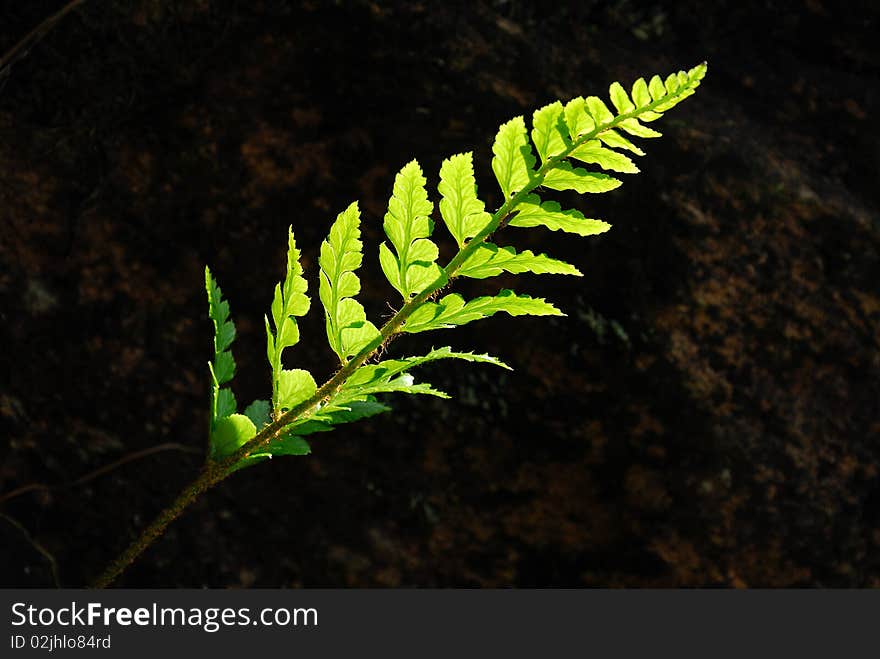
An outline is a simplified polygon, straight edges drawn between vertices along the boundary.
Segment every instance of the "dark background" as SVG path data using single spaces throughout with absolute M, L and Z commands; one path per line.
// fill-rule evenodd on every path
M 382 218 L 395 171 L 414 156 L 424 165 L 433 199 L 440 161 L 452 153 L 474 149 L 481 194 L 493 209 L 500 201 L 490 170 L 491 140 L 500 122 L 557 98 L 606 92 L 609 82 L 686 68 L 708 59 L 710 73 L 696 95 L 668 114 L 635 175 L 617 192 L 560 200 L 615 225 L 603 236 L 583 239 L 537 230 L 507 230 L 501 239 L 572 261 L 586 273 L 584 279 L 524 276 L 461 284 L 469 296 L 508 286 L 558 302 L 568 318 L 494 318 L 456 330 L 399 340 L 391 352 L 412 354 L 436 344 L 492 352 L 516 367 L 514 373 L 463 363 L 436 364 L 421 373 L 455 400 L 394 398 L 395 412 L 318 438 L 308 458 L 280 459 L 236 474 L 195 504 L 118 582 L 127 586 L 880 586 L 880 322 L 878 201 L 880 68 L 876 3 L 783 2 L 575 3 L 472 2 L 416 3 L 127 0 L 85 3 L 12 67 L 0 93 L 0 496 L 32 483 L 48 484 L 0 502 L 0 585 L 48 586 L 53 555 L 64 586 L 87 583 L 197 473 L 203 451 L 211 335 L 203 289 L 203 266 L 209 262 L 230 301 L 238 328 L 236 394 L 245 403 L 268 391 L 262 319 L 283 268 L 287 224 L 293 224 L 314 291 L 317 249 L 336 213 L 357 198 L 365 215 L 364 303 L 374 321 L 387 316 L 393 295 L 376 262 Z M 310 369 L 321 382 L 334 364 L 317 300 L 287 363 Z M 0 53 L 64 4 L 42 1 L 0 3 Z M 179 445 L 93 476 L 94 469 L 169 441 Z M 452 248 L 440 226 L 441 250 Z

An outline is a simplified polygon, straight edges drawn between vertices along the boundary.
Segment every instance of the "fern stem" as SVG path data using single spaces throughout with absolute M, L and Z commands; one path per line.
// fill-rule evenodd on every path
M 162 535 L 170 523 L 180 516 L 185 509 L 203 493 L 225 478 L 228 474 L 217 469 L 209 463 L 203 470 L 199 477 L 185 488 L 171 504 L 160 513 L 150 525 L 143 530 L 137 539 L 133 542 L 115 559 L 108 566 L 92 584 L 92 588 L 105 588 L 115 581 L 122 572 L 156 540 Z
M 626 119 L 635 118 L 680 94 L 683 90 L 626 113 L 619 115 L 609 122 L 596 127 L 570 144 L 563 152 L 547 159 L 531 177 L 528 184 L 505 201 L 492 216 L 490 222 L 457 252 L 444 269 L 442 276 L 424 290 L 411 298 L 381 327 L 379 336 L 346 363 L 311 396 L 274 420 L 232 454 L 220 461 L 209 460 L 198 479 L 185 488 L 173 503 L 161 513 L 121 555 L 115 559 L 94 583 L 94 587 L 101 588 L 108 586 L 150 545 L 160 537 L 170 523 L 174 520 L 200 495 L 227 477 L 237 463 L 251 455 L 279 436 L 285 427 L 312 411 L 337 392 L 354 372 L 397 336 L 406 321 L 414 311 L 452 280 L 466 261 L 490 236 L 502 226 L 522 200 L 542 184 L 547 173 L 584 143 L 617 126 Z M 273 375 L 273 408 L 277 407 L 277 383 Z

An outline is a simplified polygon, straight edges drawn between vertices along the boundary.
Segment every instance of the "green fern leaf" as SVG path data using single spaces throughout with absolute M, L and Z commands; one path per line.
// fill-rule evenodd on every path
M 667 92 L 660 76 L 654 75 L 651 79 L 648 85 L 649 91 L 651 96 L 654 101 L 657 101 L 666 96 Z
M 443 359 L 457 359 L 471 362 L 492 364 L 507 369 L 511 368 L 495 357 L 467 352 L 457 352 L 448 347 L 431 350 L 427 355 L 385 361 L 360 367 L 347 381 L 332 402 L 337 406 L 351 406 L 358 402 L 368 402 L 373 395 L 387 393 L 427 394 L 445 398 L 450 396 L 426 383 L 416 383 L 409 370 L 427 363 Z
M 229 349 L 236 335 L 234 323 L 229 319 L 230 313 L 228 302 L 222 299 L 222 291 L 214 279 L 208 267 L 206 267 L 205 272 L 206 289 L 209 302 L 209 316 L 214 325 L 214 371 L 218 384 L 222 385 L 231 380 L 235 370 L 235 362 Z
M 417 161 L 413 160 L 402 168 L 395 178 L 393 192 L 384 221 L 385 232 L 396 251 L 396 256 L 384 242 L 380 247 L 380 264 L 390 283 L 407 299 L 446 276 L 436 261 L 439 254 L 437 246 L 428 238 L 433 230 L 433 221 L 429 218 L 434 205 L 428 200 L 424 177 Z
M 542 226 L 554 231 L 560 230 L 582 236 L 593 235 L 606 232 L 611 225 L 603 221 L 585 218 L 578 210 L 570 210 L 562 211 L 559 204 L 554 201 L 541 202 L 537 195 L 529 195 L 516 208 L 517 214 L 509 221 L 509 226 L 526 228 Z
M 234 395 L 230 389 L 221 386 L 231 381 L 235 373 L 235 362 L 230 348 L 236 334 L 234 323 L 230 318 L 229 303 L 222 298 L 222 291 L 207 266 L 205 272 L 205 283 L 209 306 L 208 312 L 214 327 L 214 357 L 208 365 L 211 378 L 210 411 L 210 421 L 209 428 L 213 443 L 213 435 L 218 419 L 234 414 L 238 408 Z
M 478 199 L 473 169 L 472 153 L 468 152 L 452 156 L 444 161 L 441 166 L 438 190 L 442 197 L 439 206 L 442 217 L 448 229 L 460 247 L 469 239 L 478 234 L 490 221 L 491 216 L 485 212 L 483 202 Z
M 588 112 L 597 126 L 607 125 L 613 122 L 615 116 L 600 98 L 595 96 L 586 97 L 586 108 Z
M 266 448 L 265 455 L 272 456 L 280 456 L 284 455 L 295 456 L 301 456 L 311 454 L 311 448 L 308 442 L 299 435 L 289 433 L 282 435 L 268 444 Z
M 365 364 L 383 339 L 390 339 L 400 332 L 414 333 L 457 326 L 504 311 L 510 315 L 565 315 L 547 301 L 503 290 L 497 295 L 467 300 L 455 293 L 432 301 L 451 276 L 485 278 L 507 273 L 582 275 L 575 266 L 550 257 L 486 242 L 487 234 L 505 226 L 546 228 L 585 236 L 603 233 L 611 226 L 572 210 L 563 211 L 555 201 L 542 202 L 534 191 L 538 188 L 598 193 L 616 189 L 622 182 L 606 173 L 574 166 L 572 160 L 610 172 L 635 173 L 640 170 L 627 153 L 645 155 L 629 138 L 657 138 L 661 133 L 645 126 L 692 94 L 706 73 L 705 63 L 685 72 L 636 80 L 629 92 L 617 81 L 609 86 L 610 106 L 597 95 L 553 102 L 534 112 L 530 132 L 521 116 L 502 124 L 493 143 L 492 169 L 506 200 L 496 214 L 489 215 L 477 195 L 471 152 L 444 159 L 440 173 L 440 214 L 460 249 L 444 271 L 437 263 L 438 247 L 431 241 L 433 205 L 428 199 L 423 172 L 415 160 L 398 172 L 383 224 L 388 241 L 380 246 L 380 262 L 384 273 L 406 303 L 380 331 L 366 317 L 355 297 L 362 287 L 355 271 L 363 264 L 360 218 L 356 203 L 339 214 L 320 250 L 320 296 L 324 308 L 328 342 L 344 366 L 319 390 L 308 371 L 282 368 L 281 353 L 300 339 L 296 318 L 307 313 L 309 302 L 293 234 L 289 232 L 287 273 L 284 282 L 276 286 L 270 317 L 266 317 L 267 355 L 273 370 L 272 418 L 267 401 L 255 401 L 240 415 L 232 391 L 220 387 L 234 376 L 235 362 L 229 349 L 236 335 L 219 288 L 206 270 L 209 313 L 215 325 L 214 357 L 209 365 L 212 377 L 212 458 L 219 459 L 233 454 L 264 428 L 266 445 L 234 466 L 234 470 L 277 455 L 306 455 L 311 449 L 304 437 L 389 410 L 375 395 L 398 392 L 449 397 L 426 382 L 416 382 L 410 371 L 427 362 L 449 358 L 507 366 L 493 357 L 440 348 L 425 355 Z M 288 413 L 302 404 L 300 415 Z
M 493 144 L 493 154 L 492 167 L 500 187 L 506 199 L 528 185 L 534 173 L 535 158 L 532 152 L 523 118 L 515 117 L 501 126 Z
M 330 431 L 336 426 L 357 421 L 389 411 L 390 407 L 378 402 L 371 396 L 364 395 L 351 400 L 350 401 L 344 393 L 335 397 L 328 403 L 321 407 L 312 415 L 289 426 L 291 432 L 301 436 Z
M 368 344 L 380 336 L 379 331 L 371 322 L 367 321 L 364 309 L 354 298 L 360 291 L 360 281 L 354 271 L 362 264 L 362 244 L 360 238 L 360 215 L 356 201 L 339 215 L 331 228 L 328 239 L 322 243 L 319 259 L 320 275 L 319 295 L 325 310 L 326 327 L 329 344 L 343 364 Z
M 647 84 L 643 78 L 639 78 L 634 82 L 631 93 L 633 101 L 638 108 L 642 108 L 650 104 L 652 100 Z
M 357 396 L 362 396 L 389 393 L 405 393 L 412 394 L 431 395 L 442 398 L 449 398 L 450 396 L 444 392 L 436 389 L 428 383 L 416 383 L 412 375 L 408 373 L 403 373 L 395 377 L 387 378 L 383 378 L 370 383 L 361 385 L 355 389 Z
M 631 152 L 636 155 L 640 156 L 644 156 L 645 152 L 624 137 L 618 132 L 612 129 L 609 129 L 602 132 L 597 135 L 598 139 L 607 146 L 613 148 L 621 148 Z
M 569 131 L 569 136 L 573 142 L 582 136 L 594 130 L 596 126 L 591 116 L 587 113 L 585 105 L 585 99 L 582 97 L 578 97 L 571 100 L 565 105 L 564 112 L 564 119 Z
M 387 380 L 427 363 L 444 359 L 456 359 L 471 362 L 493 364 L 511 371 L 510 367 L 498 359 L 489 355 L 469 352 L 461 352 L 453 351 L 449 346 L 437 349 L 432 349 L 427 355 L 382 361 L 378 363 L 361 366 L 348 380 L 342 389 L 342 394 L 362 395 L 360 387 Z
M 633 103 L 622 86 L 619 82 L 615 82 L 610 85 L 609 91 L 609 95 L 612 102 L 619 114 L 625 114 L 631 112 L 636 109 Z
M 245 408 L 244 413 L 253 423 L 258 430 L 271 422 L 270 413 L 270 403 L 265 400 L 255 400 L 250 405 Z
M 574 167 L 568 162 L 561 162 L 547 173 L 543 180 L 543 185 L 549 188 L 560 191 L 573 190 L 581 194 L 588 193 L 600 193 L 609 191 L 618 187 L 622 184 L 620 180 L 603 173 L 588 171 L 582 168 Z
M 211 436 L 211 459 L 220 460 L 232 454 L 241 446 L 256 435 L 256 428 L 253 422 L 247 416 L 240 414 L 232 414 L 218 419 Z
M 616 151 L 603 147 L 599 140 L 590 140 L 577 147 L 571 152 L 570 157 L 588 164 L 595 164 L 607 170 L 623 173 L 637 174 L 640 170 L 630 158 Z
M 510 290 L 503 290 L 496 296 L 488 296 L 476 298 L 466 302 L 459 294 L 451 294 L 444 297 L 437 303 L 427 302 L 414 311 L 403 327 L 404 331 L 411 333 L 447 328 L 465 324 L 475 320 L 482 319 L 503 311 L 512 316 L 527 315 L 550 315 L 563 316 L 564 314 L 551 304 L 541 299 L 517 294 Z
M 568 129 L 564 119 L 564 111 L 561 102 L 557 101 L 534 112 L 533 119 L 532 139 L 542 162 L 546 162 L 551 157 L 562 154 L 570 145 Z
M 287 410 L 292 408 L 315 394 L 317 387 L 315 380 L 308 371 L 301 369 L 284 369 L 280 371 L 278 384 L 277 401 L 274 406 L 276 412 Z
M 636 118 L 628 118 L 618 123 L 618 126 L 631 135 L 643 138 L 653 138 L 662 137 L 661 133 L 642 125 Z
M 485 243 L 478 248 L 465 262 L 457 274 L 463 276 L 474 278 L 486 278 L 498 275 L 505 271 L 516 274 L 528 272 L 538 274 L 561 274 L 581 276 L 581 272 L 574 266 L 543 254 L 537 255 L 528 250 L 517 253 L 513 247 L 502 247 L 489 243 Z
M 235 472 L 254 465 L 276 456 L 290 455 L 291 456 L 303 456 L 311 453 L 311 449 L 307 441 L 299 436 L 288 433 L 281 435 L 270 442 L 261 452 L 253 454 L 237 463 L 230 469 L 230 473 Z
M 289 229 L 286 274 L 284 281 L 276 285 L 271 310 L 272 324 L 265 318 L 267 338 L 267 357 L 272 369 L 272 384 L 273 388 L 272 405 L 276 415 L 280 409 L 280 392 L 282 373 L 282 354 L 285 349 L 299 342 L 299 330 L 295 317 L 302 317 L 309 311 L 310 301 L 306 294 L 307 286 L 300 260 L 301 254 L 297 248 L 292 229 Z
M 216 418 L 232 415 L 237 411 L 237 402 L 233 393 L 229 388 L 221 388 L 217 393 Z

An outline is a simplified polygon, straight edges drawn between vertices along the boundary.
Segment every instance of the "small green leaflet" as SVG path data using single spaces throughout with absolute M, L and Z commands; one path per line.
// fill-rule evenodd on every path
M 559 204 L 554 201 L 541 202 L 537 195 L 528 195 L 525 200 L 516 206 L 517 214 L 509 221 L 509 226 L 528 228 L 530 227 L 543 226 L 554 231 L 558 230 L 583 236 L 593 235 L 603 233 L 609 229 L 611 225 L 603 221 L 585 218 L 579 211 L 575 210 L 562 211 Z
M 213 322 L 215 331 L 214 336 L 214 359 L 212 363 L 215 377 L 219 385 L 225 384 L 233 378 L 235 370 L 235 362 L 229 349 L 236 335 L 234 323 L 229 319 L 230 311 L 228 302 L 222 299 L 222 292 L 211 274 L 210 269 L 206 266 L 205 273 L 206 288 L 209 302 L 209 316 Z
M 654 75 L 651 79 L 648 86 L 652 99 L 655 101 L 662 99 L 667 93 L 663 82 L 659 75 Z
M 662 137 L 661 133 L 642 125 L 636 118 L 628 118 L 618 123 L 618 126 L 626 132 L 634 136 L 644 138 L 653 138 Z
M 396 257 L 385 242 L 380 247 L 380 263 L 387 278 L 405 299 L 444 279 L 445 274 L 436 261 L 439 254 L 437 246 L 428 238 L 433 230 L 433 221 L 429 218 L 434 206 L 428 199 L 422 171 L 417 161 L 413 160 L 402 168 L 395 178 L 393 191 L 384 220 L 385 232 L 396 251 Z
M 640 171 L 633 161 L 625 155 L 611 149 L 603 147 L 599 140 L 590 140 L 572 150 L 570 157 L 589 164 L 596 164 L 604 169 L 617 172 L 634 174 Z
M 634 82 L 632 89 L 632 99 L 637 107 L 642 108 L 650 104 L 653 100 L 649 92 L 648 87 L 644 79 L 645 78 L 639 78 Z
M 634 111 L 635 107 L 623 87 L 619 82 L 615 82 L 610 85 L 609 91 L 609 95 L 612 102 L 619 114 L 624 114 Z
M 230 473 L 240 470 L 271 458 L 275 455 L 282 455 L 301 456 L 311 454 L 311 449 L 306 440 L 299 436 L 290 434 L 284 434 L 273 440 L 259 453 L 255 453 L 244 459 L 238 462 L 230 469 Z
M 645 156 L 645 152 L 633 144 L 619 133 L 610 129 L 602 132 L 597 135 L 598 139 L 607 146 L 613 148 L 621 148 L 629 151 L 639 156 Z
M 221 388 L 217 393 L 216 418 L 227 416 L 234 414 L 237 410 L 237 402 L 233 393 L 229 388 Z
M 214 326 L 214 358 L 208 365 L 211 378 L 210 409 L 210 420 L 209 429 L 211 437 L 211 450 L 213 451 L 214 441 L 213 436 L 218 420 L 236 412 L 237 404 L 234 395 L 230 389 L 220 387 L 234 378 L 235 364 L 230 348 L 236 334 L 234 323 L 230 319 L 230 311 L 228 302 L 222 299 L 222 292 L 207 266 L 205 271 L 205 282 L 209 305 L 209 316 Z
M 456 359 L 476 363 L 487 363 L 511 370 L 508 366 L 498 359 L 489 355 L 466 352 L 453 351 L 449 346 L 431 350 L 428 354 L 421 356 L 387 360 L 378 363 L 361 366 L 346 382 L 342 389 L 343 392 L 355 390 L 362 386 L 373 384 L 400 374 L 427 363 L 444 359 Z
M 448 395 L 435 389 L 426 383 L 416 383 L 408 371 L 423 364 L 443 359 L 457 359 L 471 362 L 492 364 L 507 369 L 511 368 L 498 359 L 490 356 L 466 352 L 457 352 L 448 347 L 433 350 L 424 356 L 381 361 L 377 364 L 361 366 L 346 382 L 335 400 L 337 405 L 348 399 L 359 400 L 366 396 L 371 396 L 375 394 L 399 392 L 413 394 L 426 394 L 448 399 Z
M 306 315 L 310 306 L 310 300 L 306 294 L 307 285 L 300 262 L 300 252 L 297 248 L 292 230 L 289 228 L 286 272 L 285 281 L 276 285 L 271 310 L 272 326 L 267 317 L 265 321 L 267 338 L 267 357 L 272 369 L 273 396 L 272 401 L 273 410 L 277 413 L 281 409 L 280 390 L 282 374 L 282 354 L 285 349 L 294 345 L 299 341 L 299 332 L 295 317 Z
M 278 383 L 277 401 L 274 408 L 276 412 L 282 412 L 291 409 L 312 396 L 316 393 L 317 386 L 313 377 L 308 371 L 301 369 L 284 369 L 280 371 Z
M 232 414 L 218 419 L 211 436 L 211 458 L 215 460 L 221 460 L 232 454 L 250 439 L 256 435 L 256 428 L 253 422 L 247 416 L 240 414 Z
M 474 278 L 485 278 L 499 275 L 504 271 L 516 274 L 527 272 L 538 274 L 561 274 L 582 276 L 581 272 L 574 266 L 543 254 L 537 255 L 528 250 L 517 253 L 513 247 L 499 247 L 491 243 L 484 243 L 469 257 L 458 271 L 456 275 Z
M 437 188 L 442 197 L 439 206 L 442 217 L 448 229 L 460 247 L 469 239 L 478 234 L 491 221 L 491 215 L 485 212 L 483 202 L 478 199 L 473 171 L 472 152 L 454 155 L 443 161 L 440 171 L 440 182 Z
M 493 153 L 492 168 L 501 189 L 506 199 L 528 185 L 534 173 L 535 159 L 529 142 L 523 117 L 515 117 L 501 126 L 493 144 Z
M 556 101 L 536 111 L 533 116 L 533 123 L 532 138 L 542 162 L 546 162 L 549 158 L 563 153 L 570 145 L 568 130 L 564 117 L 562 102 Z
M 304 436 L 320 432 L 326 432 L 332 430 L 335 426 L 361 420 L 390 410 L 391 408 L 375 400 L 372 396 L 364 395 L 353 398 L 345 393 L 340 393 L 308 417 L 300 420 L 289 426 L 290 432 L 297 435 Z
M 588 112 L 599 128 L 614 122 L 614 116 L 600 98 L 595 96 L 586 97 L 585 105 Z
M 474 320 L 482 319 L 503 311 L 512 316 L 527 315 L 536 315 L 543 316 L 550 315 L 561 316 L 565 315 L 554 306 L 542 299 L 518 294 L 510 290 L 502 290 L 498 295 L 481 297 L 465 302 L 461 295 L 451 294 L 444 297 L 437 303 L 427 302 L 418 308 L 405 323 L 403 330 L 412 333 L 447 328 L 465 324 Z
M 600 172 L 591 172 L 579 167 L 573 167 L 567 162 L 560 162 L 557 166 L 549 170 L 543 180 L 543 185 L 549 188 L 560 191 L 573 190 L 581 194 L 586 193 L 600 193 L 612 190 L 622 185 L 620 180 Z
M 258 430 L 270 422 L 270 403 L 265 400 L 255 400 L 250 405 L 245 408 L 244 413 L 252 422 Z
M 354 271 L 362 264 L 362 244 L 360 238 L 360 213 L 356 202 L 339 214 L 331 229 L 328 238 L 322 243 L 319 257 L 320 273 L 319 295 L 325 310 L 326 327 L 329 344 L 343 364 L 351 357 L 380 336 L 379 331 L 371 322 L 367 321 L 363 306 L 353 298 L 360 292 L 360 281 Z
M 596 127 L 595 123 L 585 109 L 585 99 L 582 97 L 576 97 L 567 103 L 564 108 L 565 122 L 568 127 L 571 140 L 576 140 L 582 136 L 593 131 Z

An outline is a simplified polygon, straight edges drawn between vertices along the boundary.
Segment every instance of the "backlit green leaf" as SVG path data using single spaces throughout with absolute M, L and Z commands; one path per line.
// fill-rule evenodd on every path
M 380 252 L 380 262 L 389 282 L 407 299 L 443 277 L 443 271 L 436 262 L 438 255 L 437 247 L 429 238 L 433 230 L 433 221 L 429 218 L 434 205 L 428 200 L 424 177 L 417 161 L 413 160 L 402 168 L 395 178 L 393 192 L 384 221 L 385 232 L 394 248 L 395 254 L 386 246 Z
M 504 196 L 508 198 L 528 185 L 533 173 L 535 159 L 530 146 L 523 117 L 519 116 L 511 120 L 501 126 L 493 144 L 493 153 L 492 168 Z
M 603 173 L 588 171 L 582 168 L 572 167 L 568 162 L 561 162 L 558 166 L 550 170 L 546 175 L 543 181 L 543 185 L 554 190 L 573 190 L 579 193 L 600 193 L 612 190 L 620 186 L 622 181 Z
M 561 102 L 557 101 L 535 111 L 533 118 L 532 139 L 542 162 L 546 162 L 550 157 L 558 155 L 564 152 L 570 142 Z
M 285 369 L 280 372 L 279 382 L 277 410 L 288 410 L 315 394 L 317 387 L 314 379 L 308 371 L 300 369 Z
M 607 170 L 625 173 L 638 173 L 639 169 L 630 158 L 614 150 L 603 147 L 599 140 L 589 140 L 572 151 L 571 157 L 589 164 L 596 164 Z
M 539 274 L 552 274 L 581 275 L 580 271 L 572 265 L 543 254 L 535 254 L 528 250 L 517 253 L 513 247 L 505 247 L 501 248 L 491 243 L 485 243 L 479 247 L 463 265 L 457 274 L 473 278 L 485 278 L 499 275 L 503 272 L 508 272 L 516 274 L 528 272 Z
M 258 430 L 270 422 L 270 403 L 265 400 L 255 400 L 250 405 L 245 408 L 244 413 L 253 423 Z
M 441 166 L 438 190 L 442 197 L 439 204 L 441 215 L 448 229 L 460 247 L 469 239 L 476 235 L 487 225 L 492 217 L 485 211 L 483 202 L 478 199 L 473 171 L 472 153 L 461 153 L 444 160 Z
M 512 316 L 527 315 L 553 315 L 560 316 L 565 315 L 551 304 L 539 298 L 533 298 L 526 295 L 518 295 L 510 290 L 502 290 L 498 295 L 481 297 L 466 302 L 459 294 L 447 295 L 438 302 L 428 302 L 417 309 L 406 322 L 404 331 L 412 333 L 437 329 L 450 328 L 493 315 L 499 312 L 505 312 Z
M 569 131 L 569 135 L 572 141 L 576 140 L 581 136 L 594 130 L 596 124 L 586 110 L 585 99 L 582 97 L 577 97 L 568 102 L 565 106 L 564 111 L 565 121 Z
M 220 460 L 232 454 L 240 447 L 256 435 L 256 429 L 254 424 L 247 416 L 240 414 L 235 414 L 218 418 L 211 435 L 212 459 Z
M 554 231 L 560 230 L 569 233 L 585 236 L 603 233 L 610 228 L 609 224 L 599 220 L 585 218 L 578 210 L 561 211 L 559 203 L 552 201 L 543 202 L 535 195 L 530 195 L 516 207 L 517 213 L 509 222 L 510 226 L 527 228 L 531 227 L 542 226 Z
M 272 325 L 266 319 L 267 347 L 267 356 L 271 366 L 273 391 L 272 402 L 273 409 L 277 412 L 282 408 L 282 397 L 280 393 L 282 373 L 282 354 L 285 349 L 294 345 L 299 341 L 299 330 L 295 317 L 306 315 L 310 306 L 310 300 L 307 295 L 307 283 L 303 275 L 303 269 L 300 262 L 301 254 L 296 244 L 292 229 L 288 230 L 288 246 L 286 264 L 286 273 L 284 281 L 276 285 L 271 307 Z
M 319 296 L 325 309 L 326 330 L 330 345 L 343 364 L 364 347 L 379 336 L 379 330 L 367 320 L 364 308 L 354 298 L 360 291 L 360 281 L 354 271 L 362 264 L 362 244 L 360 238 L 360 215 L 356 202 L 339 214 L 331 228 L 328 239 L 323 242 L 319 256 L 320 274 Z
M 612 102 L 619 114 L 624 114 L 633 111 L 635 107 L 623 87 L 618 81 L 611 84 L 609 90 L 609 94 Z

